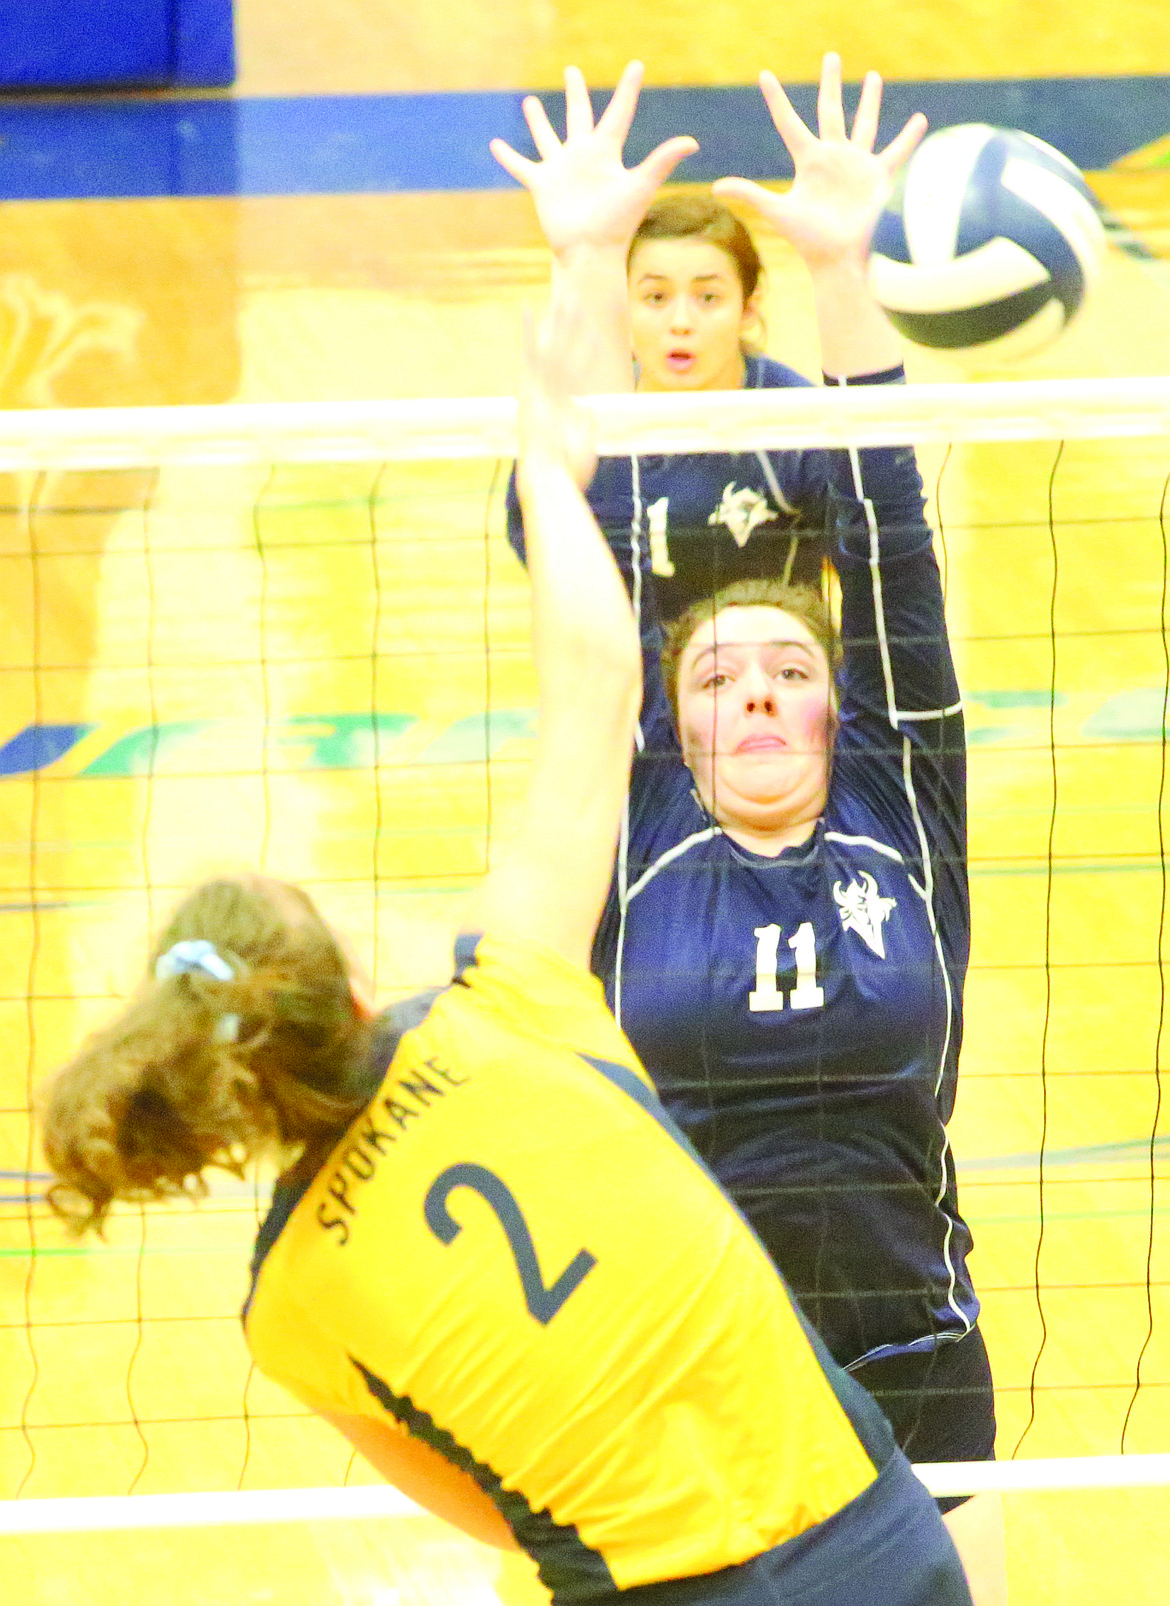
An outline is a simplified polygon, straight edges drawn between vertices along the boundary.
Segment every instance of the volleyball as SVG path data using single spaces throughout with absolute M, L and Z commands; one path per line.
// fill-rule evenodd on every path
M 1095 198 L 1077 167 L 1056 149 L 1026 133 L 977 123 L 947 127 L 927 137 L 904 166 L 875 228 L 868 261 L 873 294 L 899 332 L 911 341 L 929 347 L 1007 357 L 1029 355 L 1056 340 L 1079 310 L 1100 268 L 1105 237 Z

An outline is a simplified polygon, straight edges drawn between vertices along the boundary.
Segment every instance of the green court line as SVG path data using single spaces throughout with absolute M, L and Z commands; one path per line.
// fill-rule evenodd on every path
M 1152 1217 L 1156 1218 L 1170 1217 L 1170 1206 L 1157 1206 L 1152 1213 L 1147 1209 L 1104 1211 L 1056 1212 L 1046 1209 L 1044 1215 L 1046 1224 L 1057 1222 L 1077 1223 L 1123 1219 L 1139 1219 L 1147 1221 Z M 983 1215 L 975 1214 L 965 1217 L 976 1230 L 1002 1225 L 1039 1224 L 1039 1212 L 1031 1214 L 997 1215 Z
M 109 1258 L 133 1259 L 222 1255 L 237 1261 L 247 1252 L 239 1246 L 194 1246 L 138 1249 L 96 1245 L 0 1249 L 0 1260 L 25 1261 L 30 1259 Z M 1045 1223 L 1078 1223 L 1126 1219 L 1150 1220 L 1151 1211 L 1136 1208 L 1127 1210 L 1099 1211 L 1045 1211 Z M 1039 1214 L 984 1215 L 975 1214 L 970 1219 L 976 1230 L 1012 1225 L 1038 1225 Z M 1153 1212 L 1154 1219 L 1170 1218 L 1170 1206 L 1158 1206 Z
M 1158 858 L 1148 858 L 1129 861 L 1079 864 L 971 865 L 969 871 L 970 878 L 1034 878 L 1047 876 L 1162 874 L 1165 868 Z M 464 881 L 440 886 L 380 886 L 376 889 L 365 887 L 366 892 L 372 891 L 379 901 L 441 893 L 456 894 L 469 892 L 475 883 Z M 97 896 L 75 899 L 54 899 L 50 905 L 40 904 L 42 911 L 47 907 L 59 912 L 107 906 L 125 896 L 127 888 L 109 888 Z M 364 885 L 355 878 L 323 876 L 313 878 L 313 885 L 330 886 L 352 884 L 355 888 Z M 33 906 L 25 902 L 0 906 L 0 913 L 28 913 Z M 420 828 L 416 831 L 397 831 L 396 836 L 433 835 L 434 829 Z M 482 830 L 469 827 L 446 835 L 482 836 Z M 155 891 L 180 892 L 183 888 L 155 888 Z M 355 831 L 354 838 L 363 834 Z
M 192 1256 L 229 1255 L 238 1260 L 241 1254 L 241 1246 L 179 1246 L 141 1249 L 133 1247 L 122 1247 L 94 1244 L 25 1248 L 0 1249 L 0 1259 L 44 1259 L 89 1257 L 100 1258 L 122 1258 Z
M 1015 865 L 973 864 L 968 867 L 971 877 L 1020 876 L 1099 874 L 1163 873 L 1164 863 L 1156 857 L 1120 861 L 1080 863 L 1076 864 L 1038 863 L 1031 865 Z
M 1068 1147 L 1040 1155 L 1039 1151 L 1027 1154 L 967 1159 L 958 1164 L 960 1176 L 975 1171 L 1039 1167 L 1042 1159 L 1045 1167 L 1101 1163 L 1121 1158 L 1147 1159 L 1151 1146 L 1151 1137 L 1144 1137 L 1101 1144 Z M 1156 1154 L 1170 1153 L 1170 1136 L 1153 1137 L 1153 1146 Z

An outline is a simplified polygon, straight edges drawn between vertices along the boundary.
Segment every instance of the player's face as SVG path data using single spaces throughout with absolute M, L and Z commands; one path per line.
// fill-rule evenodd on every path
M 826 654 L 804 622 L 774 606 L 730 607 L 697 628 L 680 659 L 678 680 L 679 722 L 683 752 L 704 805 L 721 823 L 742 825 L 756 831 L 783 831 L 818 819 L 826 797 L 834 699 L 832 679 Z
M 756 312 L 754 300 L 746 305 L 735 260 L 724 249 L 698 236 L 646 241 L 638 246 L 630 263 L 629 283 L 633 351 L 639 366 L 639 390 L 739 389 L 745 380 L 741 341 Z

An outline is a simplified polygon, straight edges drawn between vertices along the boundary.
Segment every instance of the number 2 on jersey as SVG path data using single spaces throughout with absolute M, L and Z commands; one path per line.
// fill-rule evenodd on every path
M 784 996 L 779 989 L 777 972 L 781 927 L 773 924 L 753 930 L 757 940 L 756 963 L 756 984 L 748 999 L 751 1012 L 769 1012 L 782 1010 L 785 1006 Z M 816 982 L 816 948 L 814 927 L 807 921 L 801 924 L 794 935 L 788 939 L 788 946 L 794 951 L 796 962 L 796 984 L 787 998 L 791 1009 L 820 1008 L 824 1003 L 824 989 Z
M 446 1200 L 457 1187 L 466 1187 L 480 1194 L 496 1214 L 506 1235 L 520 1278 L 526 1304 L 531 1315 L 544 1326 L 548 1324 L 597 1262 L 588 1250 L 581 1249 L 550 1286 L 544 1284 L 532 1236 L 514 1195 L 501 1178 L 487 1168 L 471 1163 L 460 1163 L 446 1168 L 431 1184 L 424 1201 L 425 1219 L 432 1232 L 444 1244 L 452 1243 L 463 1227 L 449 1212 Z

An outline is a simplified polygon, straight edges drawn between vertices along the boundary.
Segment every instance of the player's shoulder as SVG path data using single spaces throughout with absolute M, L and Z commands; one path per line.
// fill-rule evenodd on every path
M 515 1017 L 522 1022 L 546 1011 L 564 1011 L 566 1015 L 606 1008 L 600 983 L 588 970 L 561 955 L 543 943 L 511 934 L 501 935 L 489 929 L 484 932 L 464 932 L 456 940 L 454 985 L 437 1003 L 439 1008 L 485 1007 Z
M 745 360 L 745 388 L 811 388 L 814 382 L 793 368 L 765 354 L 749 354 Z
M 448 988 L 444 985 L 424 989 L 392 1004 L 381 1011 L 374 1020 L 367 1070 L 370 1097 L 391 1063 L 404 1035 L 422 1025 L 427 1018 L 436 1002 Z
M 685 841 L 693 848 L 714 823 L 699 799 L 693 778 L 679 748 L 672 724 L 662 746 L 648 747 L 636 757 L 631 769 L 630 806 L 627 833 L 631 858 L 645 860 L 668 852 L 675 853 Z
M 372 1099 L 383 1082 L 425 1054 L 441 1039 L 457 1052 L 472 1053 L 491 1016 L 506 1031 L 518 1030 L 523 1034 L 538 1021 L 549 1019 L 568 1023 L 600 1017 L 610 1020 L 601 984 L 587 968 L 566 958 L 542 942 L 511 933 L 488 930 L 462 931 L 455 940 L 453 973 L 449 984 L 420 991 L 382 1011 L 375 1022 L 365 1091 Z

